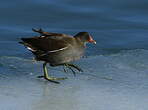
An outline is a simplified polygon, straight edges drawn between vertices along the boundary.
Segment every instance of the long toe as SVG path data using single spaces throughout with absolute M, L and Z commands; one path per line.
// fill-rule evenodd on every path
M 57 84 L 60 84 L 60 82 L 53 80 L 46 78 L 45 77 L 46 80 Z
M 37 76 L 37 78 L 44 78 L 44 76 Z
M 79 66 L 73 64 L 69 64 L 67 65 L 76 69 L 80 72 L 84 72 L 83 71 Z
M 61 78 L 48 77 L 44 77 L 45 79 L 51 82 L 59 84 L 61 82 L 55 81 L 58 80 L 63 80 L 67 79 L 67 77 Z
M 69 78 L 66 77 L 62 77 L 64 78 L 52 78 L 55 80 L 64 80 Z
M 69 78 L 66 77 L 60 78 L 50 77 L 45 77 L 45 78 L 56 81 L 57 80 L 64 80 Z

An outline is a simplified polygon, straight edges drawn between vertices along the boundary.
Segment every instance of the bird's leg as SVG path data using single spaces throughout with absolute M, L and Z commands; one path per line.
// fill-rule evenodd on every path
M 74 76 L 76 76 L 76 72 L 69 66 L 68 67 L 72 72 Z
M 46 61 L 43 65 L 44 76 L 38 76 L 38 78 L 43 78 L 51 82 L 58 83 L 60 82 L 56 81 L 57 80 L 63 80 L 68 78 L 59 78 L 49 77 L 48 72 L 46 65 L 47 64 Z
M 67 68 L 71 70 L 75 77 L 76 72 L 75 74 L 75 72 L 71 67 L 66 64 L 68 63 L 61 64 L 63 65 L 64 72 L 67 73 Z M 65 69 L 65 67 L 66 67 L 66 68 Z
M 74 76 L 76 75 L 76 72 L 72 69 L 74 68 L 80 72 L 83 72 L 83 70 L 77 66 L 73 64 L 65 63 L 64 62 L 63 66 L 66 67 L 71 70 Z M 64 67 L 64 71 L 65 73 L 65 69 Z M 66 72 L 67 72 L 67 71 L 66 70 Z
M 77 65 L 66 63 L 67 66 L 72 67 L 76 69 L 80 72 L 83 72 L 83 70 L 79 67 Z
M 66 67 L 67 67 L 64 63 L 63 68 L 64 72 L 67 73 L 68 72 Z
M 64 67 L 65 67 L 69 68 L 72 72 L 75 77 L 76 75 L 76 74 L 74 70 L 66 63 L 65 65 L 64 63 Z

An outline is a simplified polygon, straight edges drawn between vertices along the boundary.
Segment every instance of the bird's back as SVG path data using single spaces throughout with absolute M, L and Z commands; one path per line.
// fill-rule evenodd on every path
M 54 33 L 54 34 L 47 36 L 43 36 L 28 38 L 22 38 L 23 44 L 35 55 L 37 60 L 45 61 L 50 63 L 52 65 L 56 65 L 64 63 L 69 62 L 80 59 L 80 58 L 83 54 L 84 53 L 84 49 L 83 45 L 80 45 L 75 38 L 68 35 L 66 35 Z

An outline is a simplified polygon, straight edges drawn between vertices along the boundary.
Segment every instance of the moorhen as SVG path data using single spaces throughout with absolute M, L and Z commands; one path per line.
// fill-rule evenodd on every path
M 49 77 L 48 74 L 46 66 L 47 62 L 48 64 L 49 62 L 50 66 L 60 66 L 68 67 L 74 74 L 73 68 L 77 69 L 78 71 L 82 71 L 79 67 L 73 64 L 69 63 L 70 62 L 80 59 L 84 54 L 85 47 L 87 42 L 96 44 L 96 41 L 87 33 L 89 32 L 80 32 L 74 36 L 66 35 L 67 34 L 55 33 L 45 32 L 41 29 L 31 29 L 35 32 L 40 33 L 40 36 L 37 36 L 29 38 L 22 38 L 20 39 L 24 42 L 18 42 L 22 44 L 35 55 L 35 59 L 38 61 L 44 61 L 43 65 L 44 75 L 45 76 L 38 76 L 38 78 L 44 78 L 49 81 L 56 83 L 60 83 L 56 80 L 62 80 L 67 78 L 59 78 Z M 65 69 L 64 70 L 65 72 Z

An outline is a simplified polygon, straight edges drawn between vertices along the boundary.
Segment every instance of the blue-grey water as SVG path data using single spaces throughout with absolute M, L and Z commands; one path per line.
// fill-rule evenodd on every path
M 143 0 L 136 1 L 134 0 L 59 0 L 26 0 L 22 1 L 18 0 L 1 0 L 0 5 L 0 81 L 0 110 L 148 110 L 148 48 L 148 0 Z M 38 35 L 38 34 L 32 32 L 31 28 L 42 28 L 47 31 L 52 32 L 66 33 L 67 34 L 74 35 L 78 32 L 83 31 L 89 32 L 97 42 L 97 45 L 93 45 L 89 44 L 86 53 L 86 57 L 75 63 L 82 67 L 85 71 L 82 73 L 78 73 L 75 77 L 69 73 L 64 73 L 61 67 L 49 68 L 50 73 L 54 76 L 68 76 L 69 79 L 62 81 L 59 85 L 51 83 L 41 79 L 36 79 L 37 76 L 42 74 L 42 62 L 35 62 L 31 53 L 18 43 L 21 37 L 30 37 Z

